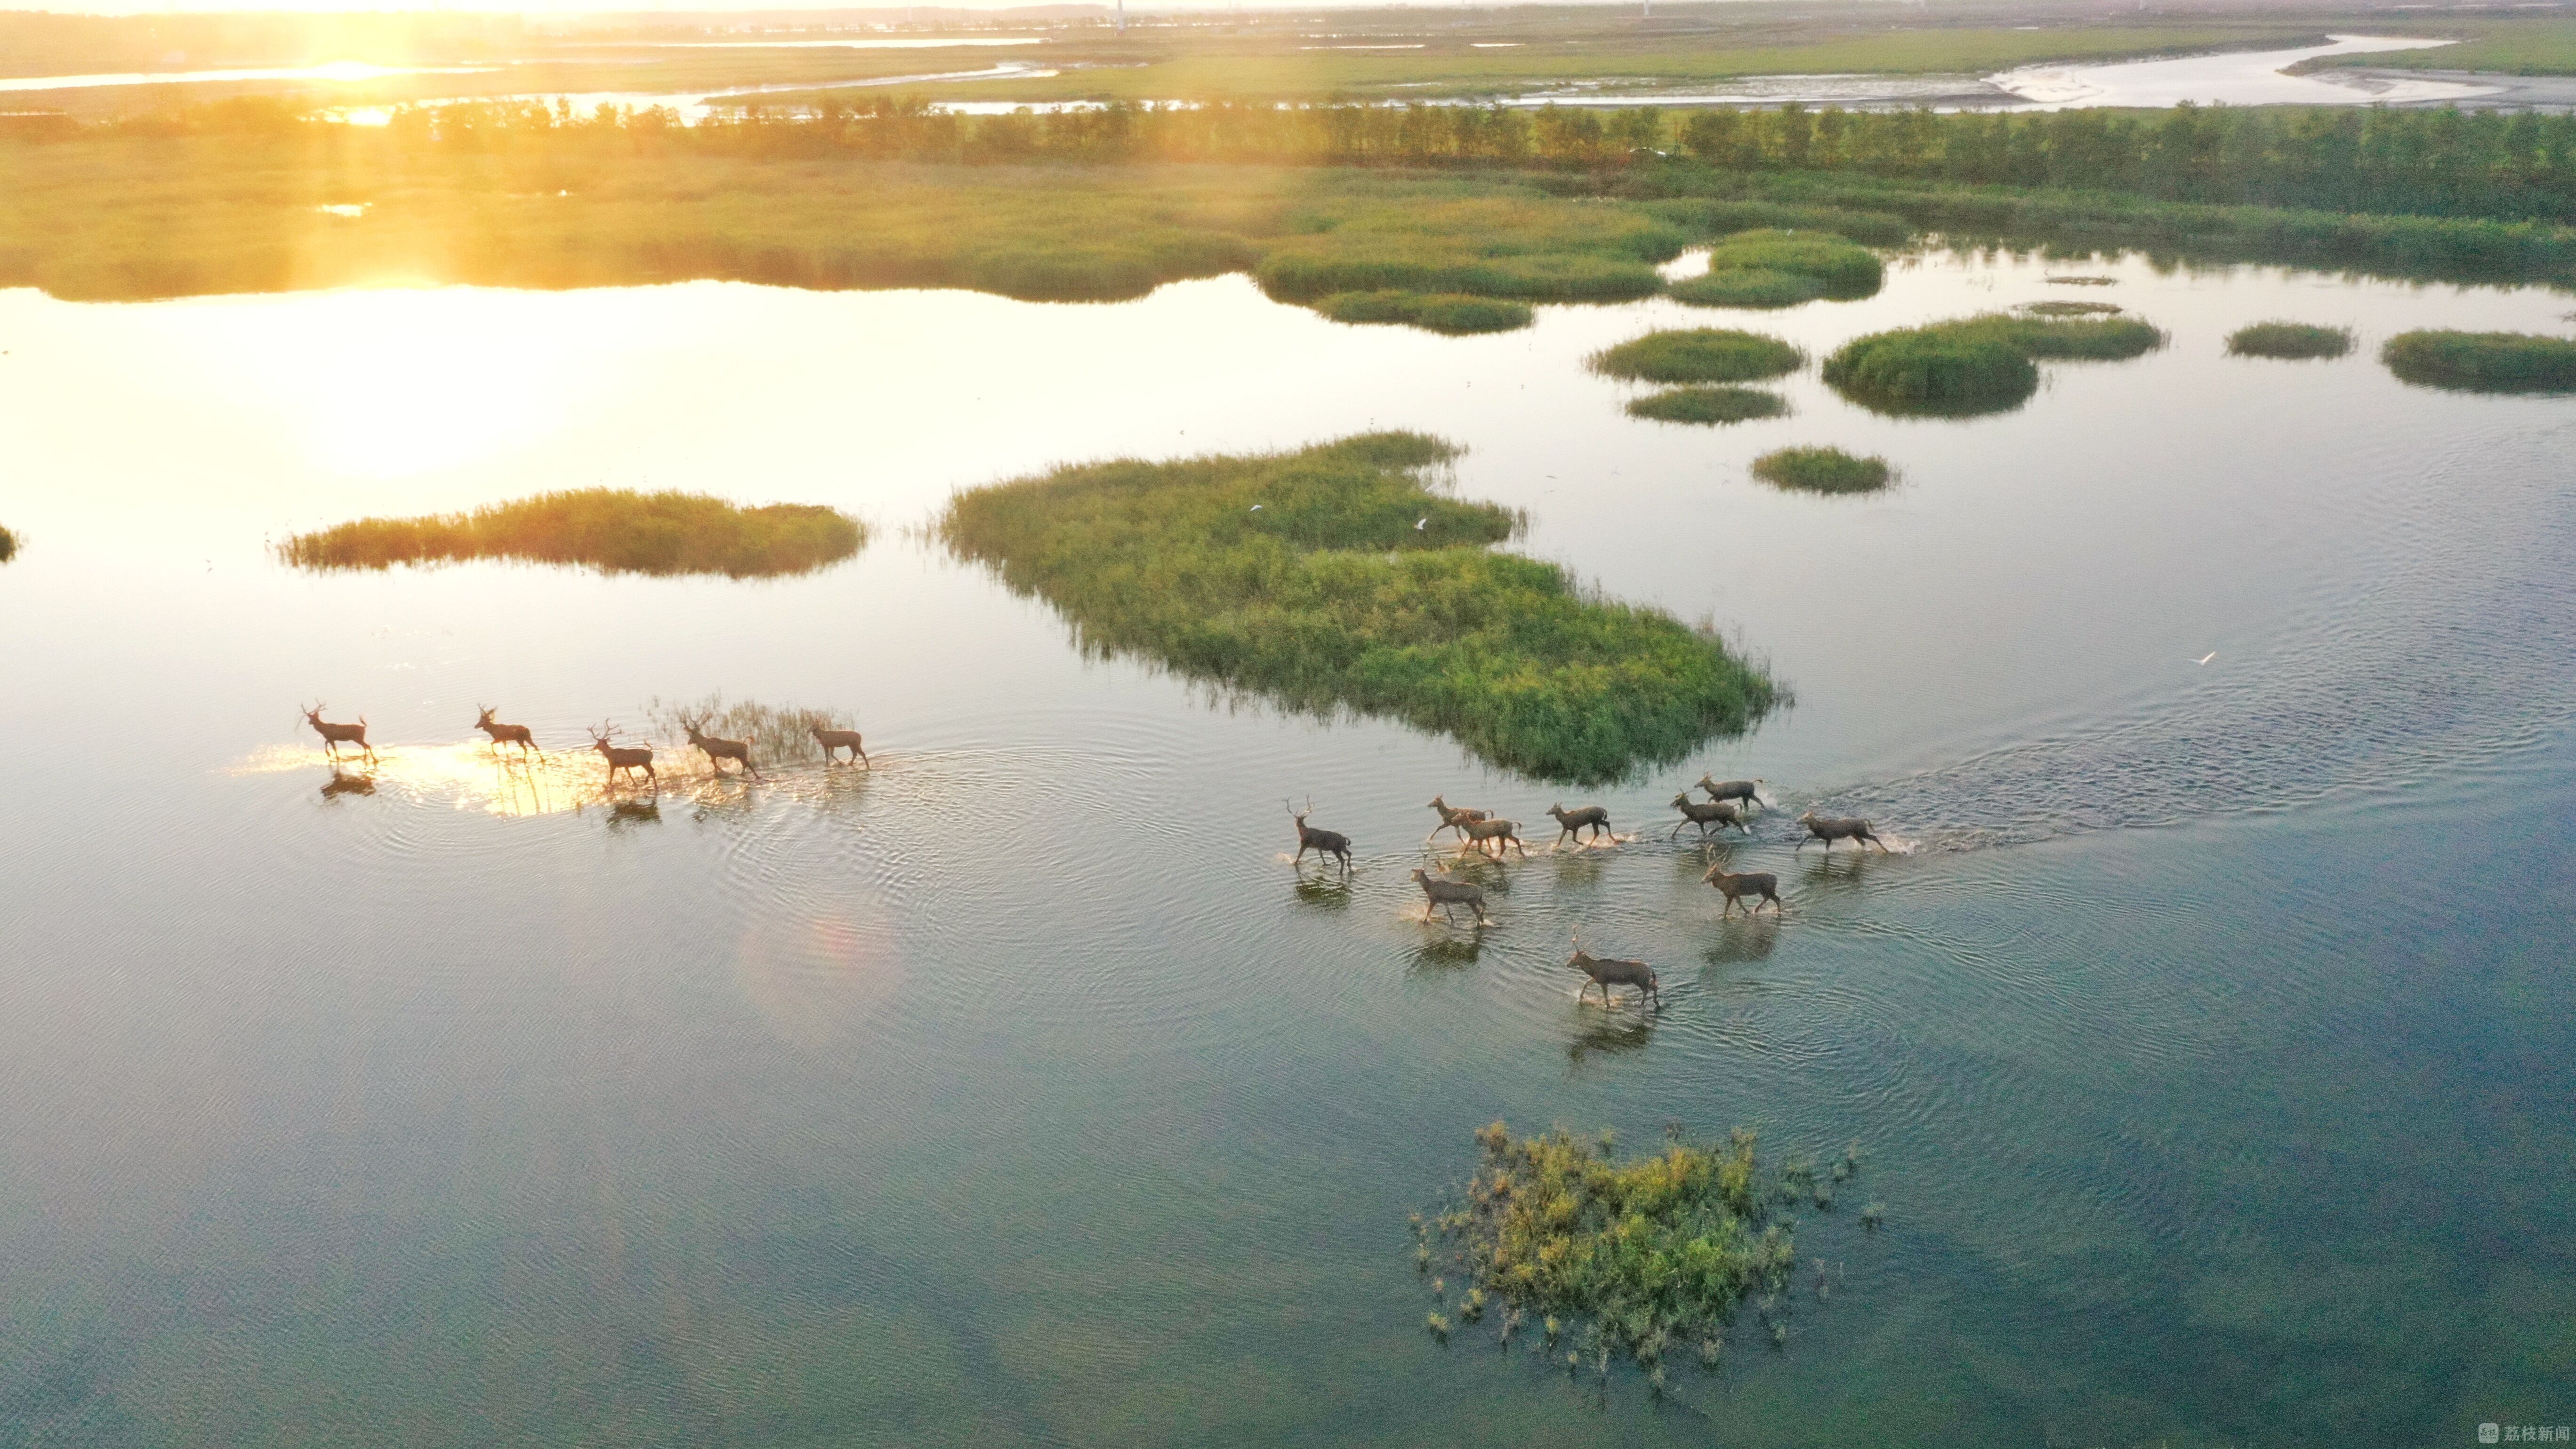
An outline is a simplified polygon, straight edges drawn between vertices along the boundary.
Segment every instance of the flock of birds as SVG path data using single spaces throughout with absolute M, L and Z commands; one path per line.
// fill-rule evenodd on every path
M 1761 804 L 1762 779 L 1718 781 L 1706 774 L 1672 800 L 1682 817 L 1667 835 L 1671 840 L 1684 828 L 1697 827 L 1703 840 L 1729 827 L 1750 835 L 1749 811 Z M 1425 840 L 1425 845 L 1445 831 L 1453 832 L 1461 848 L 1499 860 L 1508 849 L 1528 854 L 1518 823 L 1481 809 L 1450 805 L 1437 794 L 1427 805 L 1442 821 Z M 1568 965 L 1589 977 L 1578 999 L 1599 985 L 1606 1005 L 1612 1003 L 1612 986 L 1636 986 L 1660 1009 L 1659 982 L 1651 966 L 1640 960 L 1598 957 L 1583 950 L 1577 929 Z M 1469 907 L 1479 930 L 1491 924 L 1481 886 L 1417 867 L 1410 874 L 1426 897 L 1425 920 L 1434 908 L 1454 925 L 1456 907 Z M 1765 903 L 1781 913 L 1776 875 L 1768 872 L 1728 872 L 1722 862 L 1711 866 L 1701 879 L 1726 897 L 1722 917 L 1742 905 L 1750 917 Z M 1820 841 L 1829 854 L 1837 841 L 1851 839 L 1857 850 L 1888 849 L 1865 818 L 1821 816 L 1811 809 L 1797 817 L 1805 832 L 1795 850 Z M 1291 864 L 1301 865 L 1308 850 L 1348 871 L 1354 866 L 1347 835 L 1308 824 L 1312 800 L 1304 811 L 1288 805 L 1300 842 Z M 1577 844 L 1620 839 L 1611 828 L 1607 807 L 1587 804 L 1568 811 L 1560 802 L 1547 810 L 1561 831 L 1551 847 L 1572 840 Z M 1692 797 L 1691 788 L 1707 792 L 1705 801 Z

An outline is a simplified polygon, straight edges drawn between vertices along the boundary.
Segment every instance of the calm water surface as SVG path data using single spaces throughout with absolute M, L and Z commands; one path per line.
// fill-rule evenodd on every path
M 0 747 L 16 760 L 0 862 L 0 1442 L 40 1444 L 1180 1444 L 1369 1443 L 2468 1444 L 2475 1424 L 2574 1421 L 2576 736 L 2576 402 L 2407 390 L 2369 355 L 2408 326 L 2562 330 L 2566 294 L 1952 256 L 1899 265 L 1879 298 L 1752 318 L 1671 304 L 1544 310 L 1532 331 L 1470 340 L 1332 325 L 1222 278 L 1117 306 L 1038 306 L 961 293 L 806 294 L 717 284 L 552 294 L 419 289 L 97 307 L 0 292 L 0 517 L 24 542 L 0 576 Z M 1122 662 L 1084 662 L 1054 615 L 919 540 L 950 491 L 1074 459 L 1294 446 L 1379 426 L 1457 439 L 1456 489 L 1530 510 L 1528 550 L 1737 637 L 1797 693 L 1759 732 L 1598 796 L 1644 842 L 1488 869 L 1499 924 L 1479 942 L 1420 920 L 1406 876 L 1438 791 L 1532 820 L 1561 795 L 1392 724 L 1290 717 Z M 1654 1402 L 1632 1376 L 1571 1380 L 1474 1332 L 1431 1343 L 1404 1218 L 1465 1175 L 1475 1125 L 1760 1128 L 1773 1151 L 1867 1149 L 1859 1195 L 1806 1221 L 1795 1331 Z M 1861 330 L 2067 296 L 2119 302 L 2173 336 L 2136 363 L 2056 365 L 2029 406 L 1979 421 L 1878 420 L 1795 377 L 1792 416 L 1713 431 L 1632 421 L 1581 357 L 1656 324 L 1744 320 L 1821 353 Z M 787 582 L 622 579 L 498 565 L 317 578 L 272 563 L 266 541 L 352 515 L 449 509 L 592 482 L 839 504 L 878 529 L 856 562 Z M 704 694 L 854 712 L 879 768 L 791 771 L 751 788 L 674 775 L 653 811 L 602 800 L 581 726 Z M 1703 769 L 1765 776 L 1780 807 L 1729 858 L 1783 874 L 1785 920 L 1725 923 L 1661 802 Z M 1747 479 L 1755 453 L 1824 440 L 1890 457 L 1903 485 L 1866 501 L 1784 496 Z M 1663 971 L 1662 1015 L 1580 1006 L 1561 962 L 1569 927 Z M 2272 316 L 2355 327 L 2355 357 L 2306 365 L 2225 359 L 2226 332 Z M 1867 812 L 1911 847 L 1890 858 L 1795 858 L 1785 820 L 1809 802 Z M 370 793 L 338 792 L 294 705 L 369 717 L 385 759 Z M 1290 868 L 1282 796 L 1306 797 L 1361 853 L 1348 885 Z M 564 754 L 514 774 L 466 739 L 483 702 Z

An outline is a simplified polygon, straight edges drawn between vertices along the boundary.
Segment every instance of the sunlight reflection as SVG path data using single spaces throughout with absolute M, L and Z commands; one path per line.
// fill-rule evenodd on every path
M 319 745 L 271 745 L 235 761 L 223 772 L 236 778 L 320 771 L 329 777 L 326 795 L 390 795 L 410 802 L 506 817 L 534 817 L 650 803 L 695 807 L 702 813 L 728 813 L 779 800 L 838 808 L 859 804 L 877 773 L 849 766 L 767 765 L 758 779 L 711 772 L 702 755 L 682 744 L 652 740 L 660 785 L 624 776 L 611 785 L 602 759 L 588 748 L 556 750 L 525 757 L 510 748 L 497 752 L 480 737 L 443 744 L 379 745 L 373 764 L 346 750 L 336 763 Z

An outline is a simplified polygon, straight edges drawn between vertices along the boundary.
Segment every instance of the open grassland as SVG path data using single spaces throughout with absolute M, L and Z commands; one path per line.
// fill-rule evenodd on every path
M 959 555 L 990 564 L 1013 591 L 1041 596 L 1063 612 L 1086 650 L 1141 655 L 1188 676 L 1324 714 L 1344 707 L 1448 733 L 1485 760 L 1544 779 L 1586 784 L 1618 778 L 1640 764 L 1678 760 L 1710 736 L 1745 730 L 1774 703 L 1774 685 L 1710 636 L 1660 613 L 1589 594 L 1558 566 L 1490 548 L 1518 531 L 1519 517 L 1495 505 L 1459 501 L 1425 486 L 1421 472 L 1454 456 L 1450 445 L 1415 434 L 1386 432 L 1278 455 L 1086 464 L 959 494 L 941 521 L 941 536 Z
M 2525 75 L 2576 75 L 2576 19 L 2560 17 L 2492 18 L 2437 13 L 2423 16 L 2409 15 L 2397 34 L 2458 38 L 2458 43 L 2435 48 L 2333 57 L 2309 63 L 2308 69 L 2332 66 L 2438 70 L 2473 70 Z
M 614 573 L 713 574 L 744 578 L 802 573 L 851 556 L 866 542 L 862 524 L 819 505 L 780 504 L 746 508 L 701 495 L 601 488 L 553 493 L 458 514 L 404 519 L 363 519 L 287 539 L 278 550 L 289 563 L 312 568 L 385 568 L 395 564 L 425 565 L 484 559 L 583 565 Z
M 2423 330 L 2400 334 L 2384 343 L 2380 357 L 2398 378 L 2412 384 L 2462 391 L 2505 393 L 2576 391 L 2576 340 L 2531 334 Z
M 2231 334 L 2226 344 L 2229 355 L 2272 359 L 2295 360 L 2337 358 L 2350 353 L 2355 341 L 2352 330 L 2282 321 L 2252 324 Z

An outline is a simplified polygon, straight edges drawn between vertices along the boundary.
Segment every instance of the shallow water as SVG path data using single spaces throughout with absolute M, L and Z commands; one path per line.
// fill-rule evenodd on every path
M 2286 68 L 2314 58 L 2434 48 L 2449 41 L 2348 35 L 2330 36 L 2328 45 L 2264 52 L 2231 52 L 2178 58 L 2081 65 L 2026 66 L 1988 78 L 1991 83 L 2044 109 L 2111 106 L 2163 108 L 2186 102 L 2204 105 L 2343 105 L 2468 100 L 2489 92 L 2489 86 L 2452 80 L 2396 80 L 2384 73 L 2371 84 L 2330 70 L 2312 75 L 2292 75 Z
M 2370 359 L 2385 335 L 2419 325 L 2560 331 L 2564 293 L 2364 283 L 2309 273 L 1941 256 L 1898 264 L 1880 297 L 1762 315 L 1640 304 L 1543 310 L 1531 331 L 1470 339 L 1329 324 L 1225 277 L 1113 306 L 1042 306 L 962 293 L 800 293 L 718 284 L 556 294 L 396 290 L 92 307 L 0 292 L 1 517 L 24 547 L 0 572 L 0 746 L 20 760 L 0 861 L 0 1437 L 38 1442 L 1213 1443 L 1387 1439 L 1794 1443 L 2470 1442 L 2475 1423 L 2573 1420 L 2565 1329 L 2576 1301 L 2569 1082 L 2576 700 L 2576 402 L 2409 390 Z M 1370 427 L 1418 427 L 1465 443 L 1454 486 L 1532 512 L 1528 550 L 1741 638 L 1798 696 L 1752 736 L 1599 796 L 1632 844 L 1477 867 L 1498 924 L 1480 938 L 1423 921 L 1409 881 L 1435 790 L 1539 824 L 1559 792 L 1478 769 L 1448 743 L 1380 722 L 1317 723 L 1072 651 L 1060 621 L 913 537 L 951 490 L 1080 458 L 1293 446 Z M 1760 1125 L 1775 1151 L 1867 1148 L 1863 1181 L 1799 1232 L 1834 1296 L 1801 1291 L 1787 1350 L 1741 1341 L 1659 1404 L 1632 1377 L 1569 1380 L 1472 1332 L 1430 1343 L 1405 1220 L 1470 1166 L 1469 1130 L 1499 1115 L 1524 1128 Z M 1969 421 L 1876 419 L 1798 375 L 1790 417 L 1712 430 L 1632 421 L 1581 357 L 1657 324 L 1750 324 L 1821 353 L 1856 332 L 2066 295 L 2119 302 L 2173 335 L 2135 363 L 2054 365 L 2026 408 Z M 843 505 L 879 529 L 851 565 L 775 583 L 623 578 L 505 566 L 313 577 L 272 563 L 264 541 L 358 514 L 433 511 L 595 482 Z M 713 781 L 666 747 L 660 795 L 605 790 L 581 727 L 712 692 L 854 713 L 877 768 L 784 767 L 765 784 Z M 1724 921 L 1663 801 L 1700 772 L 1765 777 L 1776 808 L 1723 858 L 1782 875 L 1785 918 Z M 1756 453 L 1817 440 L 1890 457 L 1903 484 L 1864 501 L 1776 494 L 1745 475 Z M 1667 1009 L 1580 1007 L 1562 956 L 1574 925 L 1592 947 L 1657 963 Z M 2272 316 L 2355 327 L 2354 357 L 2296 365 L 2225 358 L 2226 332 Z M 1908 853 L 1796 855 L 1788 818 L 1810 803 L 1872 815 Z M 1349 880 L 1291 868 L 1282 797 L 1305 798 L 1360 851 Z M 371 722 L 381 765 L 335 778 L 293 706 Z M 534 725 L 548 759 L 504 767 L 469 732 L 478 704 Z

